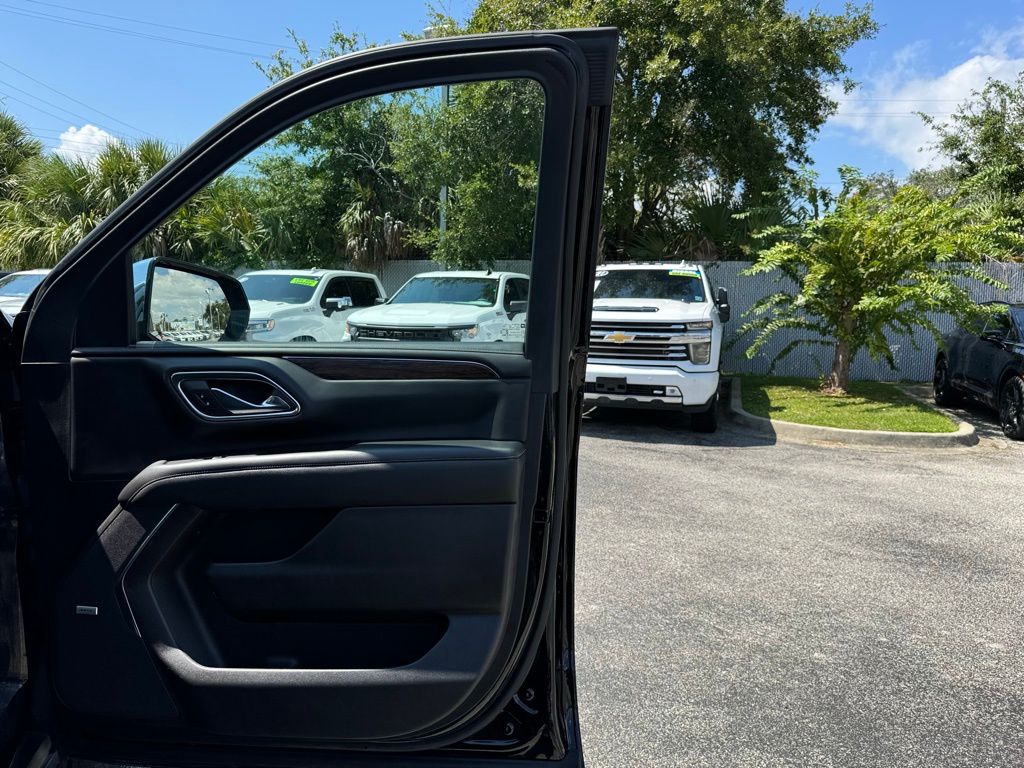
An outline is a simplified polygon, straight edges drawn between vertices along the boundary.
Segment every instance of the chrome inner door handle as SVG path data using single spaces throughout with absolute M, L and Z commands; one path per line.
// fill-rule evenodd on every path
M 195 414 L 206 420 L 229 420 L 288 416 L 296 414 L 301 410 L 298 401 L 281 386 L 266 376 L 253 372 L 181 372 L 172 375 L 172 382 L 178 394 Z

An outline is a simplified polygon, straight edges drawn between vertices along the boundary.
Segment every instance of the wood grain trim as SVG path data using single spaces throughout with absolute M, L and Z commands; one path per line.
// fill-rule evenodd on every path
M 473 361 L 435 360 L 411 358 L 363 358 L 344 356 L 320 357 L 285 356 L 283 359 L 300 367 L 323 379 L 336 381 L 375 380 L 494 380 L 500 378 L 497 372 L 487 365 Z

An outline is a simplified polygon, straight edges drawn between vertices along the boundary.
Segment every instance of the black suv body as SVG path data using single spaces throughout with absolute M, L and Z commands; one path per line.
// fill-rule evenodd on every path
M 944 346 L 937 353 L 935 362 L 934 387 L 935 402 L 940 405 L 953 405 L 964 396 L 972 397 L 998 410 L 1001 426 L 1005 434 L 1014 439 L 1024 439 L 1024 324 L 1024 304 L 1009 304 L 1001 302 L 991 302 L 998 309 L 977 329 L 959 328 L 944 338 Z

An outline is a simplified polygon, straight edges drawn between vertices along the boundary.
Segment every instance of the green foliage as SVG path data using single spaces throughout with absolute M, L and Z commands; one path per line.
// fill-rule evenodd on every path
M 275 139 L 272 149 L 252 163 L 263 209 L 272 213 L 293 236 L 283 259 L 325 266 L 342 259 L 370 269 L 387 260 L 412 255 L 432 258 L 445 264 L 471 268 L 491 265 L 495 260 L 529 258 L 544 107 L 541 87 L 527 80 L 452 85 L 446 105 L 440 101 L 441 89 L 426 89 L 359 100 L 317 115 Z M 305 44 L 296 39 L 301 54 L 297 61 L 281 56 L 263 71 L 274 80 L 315 63 Z M 318 55 L 321 60 L 352 51 L 359 41 L 336 30 L 329 45 Z M 440 231 L 442 187 L 448 197 L 444 206 L 445 232 Z
M 613 120 L 604 211 L 606 243 L 613 254 L 628 252 L 651 231 L 664 233 L 684 226 L 678 198 L 712 179 L 742 198 L 740 209 L 762 205 L 762 194 L 782 187 L 789 165 L 807 162 L 807 144 L 837 105 L 828 95 L 829 85 L 851 88 L 843 55 L 857 41 L 873 35 L 876 29 L 868 8 L 849 6 L 843 14 L 830 15 L 814 10 L 804 15 L 786 10 L 784 0 L 716 0 L 671 2 L 662 0 L 481 0 L 468 25 L 470 32 L 614 25 L 622 32 L 614 95 Z
M 11 178 L 6 195 L 0 199 L 0 266 L 8 270 L 52 266 L 100 222 L 129 197 L 174 156 L 174 150 L 158 141 L 148 140 L 134 144 L 113 143 L 105 146 L 92 160 L 70 159 L 58 155 L 30 156 Z M 135 249 L 137 256 L 167 255 L 189 259 L 229 270 L 244 264 L 260 263 L 261 253 L 274 242 L 273 232 L 257 212 L 251 187 L 239 178 L 227 176 L 212 183 L 150 233 Z
M 415 198 L 408 193 L 393 168 L 394 119 L 416 95 L 409 93 L 365 98 L 321 112 L 279 135 L 251 164 L 260 207 L 290 235 L 288 245 L 278 256 L 281 262 L 326 267 L 349 261 L 363 268 L 373 268 L 383 261 L 408 254 L 408 227 L 424 223 Z M 326 47 L 314 58 L 305 42 L 292 34 L 300 55 L 293 60 L 280 52 L 272 64 L 259 68 L 273 82 L 320 62 L 368 46 L 364 39 L 335 29 Z
M 979 312 L 965 285 L 971 280 L 1000 287 L 979 265 L 983 258 L 1009 257 L 1024 250 L 1024 239 L 1016 231 L 1018 223 L 981 206 L 934 198 L 918 187 L 904 186 L 889 198 L 850 168 L 841 169 L 845 185 L 832 210 L 797 226 L 769 229 L 764 236 L 777 238 L 777 243 L 760 254 L 746 274 L 777 273 L 796 289 L 780 290 L 756 303 L 747 314 L 752 318 L 739 331 L 739 336 L 754 334 L 745 354 L 752 358 L 764 348 L 776 332 L 785 329 L 803 332 L 803 336 L 787 344 L 775 357 L 776 362 L 806 343 L 834 349 L 832 370 L 827 383 L 831 389 L 844 390 L 848 387 L 850 363 L 860 349 L 896 368 L 885 332 L 911 333 L 917 327 L 925 328 L 941 343 L 940 334 L 929 314 L 945 312 L 964 322 Z
M 11 193 L 16 176 L 24 171 L 25 167 L 30 161 L 42 156 L 42 143 L 32 138 L 26 127 L 10 115 L 0 112 L 0 199 L 8 197 Z
M 1013 83 L 990 79 L 981 91 L 976 91 L 957 111 L 948 122 L 940 123 L 933 117 L 922 115 L 924 121 L 933 128 L 939 137 L 935 147 L 948 162 L 948 167 L 939 173 L 926 174 L 924 178 L 941 179 L 947 184 L 954 178 L 960 194 L 997 206 L 1009 215 L 1020 217 L 1024 212 L 1024 74 Z
M 421 103 L 403 110 L 396 122 L 395 169 L 418 200 L 419 209 L 431 212 L 413 234 L 414 241 L 442 263 L 465 268 L 488 266 L 497 260 L 530 258 L 544 110 L 543 90 L 534 81 L 514 80 L 453 85 L 448 106 Z M 441 186 L 447 189 L 446 232 L 439 231 L 440 215 L 433 215 Z

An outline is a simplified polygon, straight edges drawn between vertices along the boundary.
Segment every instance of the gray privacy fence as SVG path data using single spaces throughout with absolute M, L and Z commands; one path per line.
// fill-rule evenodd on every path
M 930 334 L 920 329 L 913 335 L 891 334 L 889 341 L 898 368 L 894 371 L 883 361 L 874 361 L 863 351 L 853 362 L 851 374 L 854 379 L 927 381 L 931 379 L 936 345 Z M 726 342 L 733 340 L 735 332 L 744 321 L 743 315 L 757 300 L 788 286 L 788 282 L 777 274 L 741 275 L 751 262 L 718 262 L 705 265 L 714 290 L 719 286 L 728 288 L 733 317 L 726 329 Z M 745 339 L 723 350 L 722 367 L 729 372 L 768 373 L 775 353 L 801 334 L 793 331 L 781 331 L 756 357 L 748 360 L 744 353 L 747 345 Z M 1007 292 L 972 282 L 966 284 L 977 301 L 999 300 L 1024 301 L 1024 264 L 992 262 L 986 265 L 987 273 L 1011 287 Z M 831 351 L 825 348 L 808 345 L 799 347 L 774 368 L 775 375 L 818 376 L 827 372 L 831 364 Z M 428 260 L 389 262 L 377 272 L 389 296 L 413 275 L 428 271 L 446 271 L 444 267 Z M 493 270 L 530 273 L 530 261 L 501 261 L 494 265 Z M 932 318 L 943 333 L 952 330 L 954 323 L 949 316 L 935 314 Z

